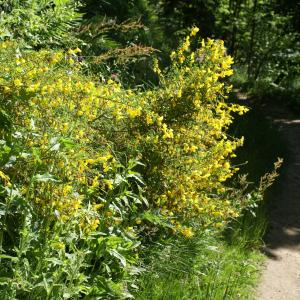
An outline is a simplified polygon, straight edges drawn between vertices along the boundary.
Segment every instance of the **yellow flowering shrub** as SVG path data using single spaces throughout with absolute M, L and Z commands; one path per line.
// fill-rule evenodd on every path
M 229 218 L 238 216 L 244 204 L 232 196 L 231 189 L 224 183 L 238 170 L 229 163 L 236 149 L 244 140 L 228 136 L 225 132 L 233 120 L 234 113 L 242 114 L 248 110 L 244 107 L 226 102 L 231 87 L 226 84 L 226 77 L 232 74 L 232 58 L 227 55 L 222 41 L 202 40 L 196 51 L 192 50 L 191 43 L 198 31 L 195 27 L 177 51 L 171 54 L 172 65 L 168 71 L 161 71 L 156 61 L 155 69 L 160 82 L 157 87 L 146 91 L 125 89 L 118 83 L 111 80 L 103 81 L 83 74 L 77 55 L 81 49 L 70 50 L 66 53 L 45 50 L 20 52 L 14 42 L 8 41 L 0 44 L 0 143 L 1 165 L 0 177 L 1 207 L 5 207 L 4 214 L 19 205 L 20 209 L 15 210 L 17 223 L 11 223 L 10 217 L 1 218 L 0 249 L 11 255 L 18 255 L 8 246 L 28 237 L 28 232 L 35 233 L 42 241 L 40 251 L 54 257 L 58 256 L 71 264 L 74 254 L 82 253 L 82 277 L 75 279 L 82 285 L 82 290 L 72 290 L 72 280 L 66 274 L 64 287 L 53 287 L 52 292 L 96 297 L 110 294 L 125 297 L 127 282 L 131 274 L 130 267 L 138 258 L 138 246 L 145 233 L 156 232 L 163 227 L 172 233 L 193 237 L 195 223 L 221 229 Z M 48 272 L 50 279 L 62 270 L 57 268 L 60 264 L 45 256 L 45 262 L 53 262 L 52 269 L 45 263 L 45 269 L 38 269 L 35 280 L 28 275 L 19 290 L 39 293 L 37 297 L 44 297 L 44 292 L 35 288 L 42 275 Z M 15 241 L 10 241 L 8 229 L 12 226 L 20 230 Z M 30 219 L 24 215 L 24 211 L 28 212 Z M 25 234 L 21 228 L 27 228 Z
M 223 41 L 202 40 L 200 48 L 193 52 L 190 46 L 190 41 L 197 32 L 195 27 L 179 49 L 171 55 L 173 63 L 169 71 L 165 73 L 160 70 L 157 61 L 154 68 L 160 79 L 160 86 L 153 90 L 140 93 L 138 98 L 137 109 L 140 115 L 135 116 L 137 122 L 124 144 L 130 144 L 130 139 L 134 143 L 133 147 L 142 158 L 146 165 L 143 176 L 147 183 L 146 188 L 151 204 L 157 207 L 163 215 L 170 219 L 174 225 L 175 231 L 186 232 L 181 229 L 182 222 L 189 222 L 194 218 L 200 219 L 203 225 L 215 225 L 220 228 L 231 217 L 236 217 L 242 207 L 237 203 L 233 203 L 229 190 L 224 183 L 228 179 L 239 169 L 231 166 L 229 157 L 234 156 L 235 149 L 243 144 L 243 138 L 237 139 L 227 135 L 226 130 L 232 122 L 234 113 L 242 114 L 248 111 L 246 107 L 226 102 L 227 96 L 232 87 L 226 84 L 225 78 L 233 73 L 231 67 L 233 60 L 226 53 Z M 132 105 L 134 100 L 133 96 L 127 106 Z

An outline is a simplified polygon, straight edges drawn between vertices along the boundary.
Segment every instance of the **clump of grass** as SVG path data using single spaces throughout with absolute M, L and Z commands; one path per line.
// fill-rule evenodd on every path
M 144 299 L 160 300 L 193 299 L 251 299 L 251 295 L 256 282 L 259 276 L 260 263 L 263 258 L 259 251 L 245 248 L 242 241 L 229 245 L 221 236 L 207 229 L 204 233 L 195 235 L 192 239 L 169 240 L 162 244 L 156 245 L 152 250 L 150 254 L 151 258 L 147 269 L 141 279 L 141 290 L 136 298 L 141 300 Z

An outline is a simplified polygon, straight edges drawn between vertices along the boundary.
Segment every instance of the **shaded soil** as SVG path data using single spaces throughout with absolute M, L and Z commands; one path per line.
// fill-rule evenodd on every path
M 266 113 L 278 126 L 287 152 L 284 158 L 284 163 L 280 179 L 278 191 L 273 196 L 270 212 L 270 227 L 265 239 L 266 246 L 264 250 L 267 257 L 263 272 L 262 280 L 258 288 L 257 297 L 258 300 L 300 300 L 300 117 L 295 115 L 286 108 L 273 107 L 269 104 Z

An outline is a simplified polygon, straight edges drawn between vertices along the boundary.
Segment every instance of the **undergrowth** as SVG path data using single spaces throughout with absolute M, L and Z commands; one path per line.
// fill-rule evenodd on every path
M 251 249 L 245 248 L 242 242 L 230 245 L 218 234 L 208 230 L 198 234 L 191 239 L 169 240 L 161 244 L 155 246 L 152 250 L 152 256 L 150 262 L 142 278 L 142 291 L 137 295 L 137 299 L 169 300 L 174 299 L 201 299 L 205 300 L 230 299 L 252 299 L 253 292 L 253 288 L 259 276 L 260 264 L 263 258 L 259 251 Z

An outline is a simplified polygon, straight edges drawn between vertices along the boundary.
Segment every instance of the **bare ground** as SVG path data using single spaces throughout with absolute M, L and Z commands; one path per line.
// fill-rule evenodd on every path
M 272 201 L 273 204 L 270 213 L 270 229 L 265 240 L 266 244 L 265 251 L 267 258 L 263 272 L 262 280 L 258 288 L 257 295 L 257 300 L 300 300 L 300 117 L 297 118 L 289 109 L 272 107 L 267 113 L 273 121 L 278 124 L 282 139 L 286 146 L 287 152 L 279 185 L 279 192 L 274 195 Z

